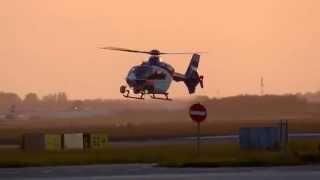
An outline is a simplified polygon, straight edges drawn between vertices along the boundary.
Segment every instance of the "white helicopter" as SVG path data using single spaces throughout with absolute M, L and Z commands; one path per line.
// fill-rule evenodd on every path
M 172 80 L 179 82 L 184 82 L 190 94 L 195 93 L 196 88 L 199 83 L 202 89 L 203 87 L 203 76 L 198 74 L 197 69 L 199 64 L 200 58 L 199 53 L 171 53 L 161 52 L 156 49 L 149 51 L 144 51 L 128 49 L 124 48 L 112 47 L 103 47 L 100 49 L 120 51 L 135 53 L 142 53 L 150 55 L 148 60 L 139 65 L 133 66 L 130 70 L 126 78 L 126 80 L 128 87 L 125 85 L 120 86 L 120 91 L 125 98 L 144 99 L 145 94 L 149 94 L 152 99 L 170 100 L 168 90 L 171 84 Z M 174 68 L 171 65 L 160 60 L 160 55 L 167 55 L 169 54 L 192 54 L 189 66 L 184 74 L 175 72 Z M 138 94 L 140 96 L 133 96 L 130 94 L 131 90 L 134 94 Z M 164 95 L 164 97 L 159 97 L 155 95 Z

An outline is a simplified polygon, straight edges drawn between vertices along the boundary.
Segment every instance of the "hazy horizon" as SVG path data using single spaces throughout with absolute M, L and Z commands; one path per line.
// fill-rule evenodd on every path
M 238 1 L 234 0 L 219 1 L 203 0 L 190 2 L 179 0 L 173 1 L 165 0 L 154 3 L 146 0 L 130 1 L 110 1 L 94 0 L 90 1 L 62 0 L 51 1 L 47 0 L 31 0 L 27 1 L 11 0 L 5 0 L 0 7 L 0 37 L 2 41 L 0 45 L 0 91 L 15 92 L 22 96 L 29 92 L 36 92 L 41 96 L 54 92 L 65 91 L 72 99 L 83 98 L 101 98 L 120 99 L 119 86 L 126 83 L 124 79 L 130 67 L 140 63 L 145 60 L 147 56 L 118 52 L 103 51 L 96 48 L 102 46 L 116 46 L 128 48 L 146 50 L 156 48 L 165 51 L 204 51 L 209 53 L 202 55 L 200 65 L 199 72 L 205 76 L 205 89 L 199 89 L 195 95 L 220 96 L 226 96 L 242 94 L 260 94 L 260 77 L 264 77 L 266 94 L 277 94 L 315 91 L 320 90 L 320 26 L 319 22 L 320 14 L 320 1 L 314 0 L 267 0 L 263 1 L 249 0 Z M 184 73 L 190 59 L 188 55 L 177 56 L 162 56 L 163 60 L 173 65 L 178 72 Z M 169 91 L 172 97 L 190 97 L 183 83 L 173 83 Z

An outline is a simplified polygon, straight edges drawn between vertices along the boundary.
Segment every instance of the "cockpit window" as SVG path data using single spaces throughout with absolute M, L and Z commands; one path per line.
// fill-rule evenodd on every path
M 136 66 L 130 70 L 129 75 L 132 74 L 135 79 L 146 80 L 162 80 L 166 79 L 166 73 L 158 69 L 155 69 L 150 66 Z
M 134 73 L 137 79 L 147 79 L 152 73 L 152 68 L 151 68 L 147 66 L 138 66 L 140 67 L 136 67 L 134 71 Z
M 135 71 L 136 67 L 134 67 L 130 69 L 129 73 L 131 73 Z

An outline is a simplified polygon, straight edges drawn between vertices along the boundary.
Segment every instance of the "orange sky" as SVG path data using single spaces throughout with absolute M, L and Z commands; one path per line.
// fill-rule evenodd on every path
M 89 1 L 79 0 L 3 0 L 0 7 L 0 90 L 17 92 L 21 95 L 31 92 L 36 92 L 41 95 L 58 91 L 65 91 L 73 98 L 121 98 L 119 91 L 119 86 L 125 83 L 124 79 L 129 68 L 145 59 L 144 55 L 104 51 L 95 48 L 101 46 L 117 46 L 138 49 L 148 49 L 157 48 L 170 51 L 188 51 L 197 50 L 210 52 L 203 55 L 200 64 L 200 72 L 205 75 L 205 89 L 199 90 L 197 94 L 213 96 L 224 96 L 248 93 L 253 94 L 259 93 L 259 82 L 260 76 L 264 76 L 267 93 L 290 93 L 320 90 L 320 0 L 267 0 L 263 1 L 251 0 L 209 0 L 189 1 L 171 0 L 153 1 L 147 0 L 125 1 L 93 0 Z M 178 72 L 184 72 L 191 56 L 163 56 L 164 60 L 173 64 Z M 189 96 L 183 84 L 179 83 L 172 86 L 169 92 L 175 97 Z

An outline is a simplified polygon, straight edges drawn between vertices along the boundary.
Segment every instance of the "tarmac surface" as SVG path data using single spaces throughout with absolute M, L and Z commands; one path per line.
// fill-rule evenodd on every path
M 158 167 L 152 164 L 128 164 L 126 165 L 98 165 L 76 166 L 43 167 L 13 168 L 6 168 L 0 169 L 0 179 L 24 179 L 29 180 L 33 179 L 38 180 L 104 180 L 150 180 L 158 180 L 162 179 L 167 180 L 179 179 L 202 180 L 216 179 L 223 180 L 237 180 L 241 179 L 248 180 L 260 179 L 265 180 L 284 180 L 282 179 L 298 180 L 302 179 L 307 180 L 320 180 L 320 166 L 303 166 L 281 167 L 254 167 L 232 168 L 170 168 Z
M 96 165 L 74 166 L 38 167 L 10 168 L 0 168 L 0 180 L 4 179 L 47 180 L 105 180 L 158 180 L 162 179 L 167 180 L 179 179 L 202 180 L 216 179 L 223 180 L 237 180 L 241 179 L 248 180 L 254 180 L 258 179 L 267 180 L 281 180 L 285 179 L 296 180 L 320 180 L 320 165 L 297 166 L 285 167 L 264 167 L 220 168 L 172 168 L 158 167 L 154 164 L 122 164 L 120 165 Z M 184 137 L 182 138 L 172 138 L 164 140 L 157 140 L 121 142 L 116 142 L 110 143 L 116 145 L 142 145 L 151 144 L 190 143 L 194 142 L 195 137 Z M 202 137 L 202 142 L 207 143 L 212 143 L 229 140 L 232 141 L 237 141 L 238 137 L 237 135 L 229 135 L 227 136 L 206 136 Z M 290 134 L 290 138 L 295 138 L 320 139 L 320 133 L 303 133 L 301 134 Z

